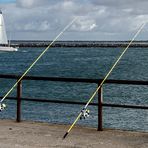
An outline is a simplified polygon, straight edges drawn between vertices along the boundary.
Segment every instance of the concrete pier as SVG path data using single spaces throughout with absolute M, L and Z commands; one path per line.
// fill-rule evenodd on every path
M 148 133 L 136 132 L 125 131 L 117 130 L 105 130 L 101 132 L 100 132 L 93 128 L 88 128 L 76 126 L 67 137 L 64 141 L 62 138 L 69 126 L 67 125 L 61 125 L 44 123 L 23 121 L 23 122 L 18 123 L 12 120 L 0 120 L 0 148 L 148 148 Z

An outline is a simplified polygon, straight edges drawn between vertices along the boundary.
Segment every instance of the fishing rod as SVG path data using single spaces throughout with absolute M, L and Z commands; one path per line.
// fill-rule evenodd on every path
M 76 21 L 77 17 L 75 17 L 70 23 L 63 28 L 63 29 L 54 39 L 48 46 L 49 47 L 46 47 L 43 51 L 36 59 L 27 69 L 22 75 L 19 79 L 11 88 L 4 96 L 1 100 L 0 103 L 0 111 L 4 110 L 6 107 L 6 106 L 3 102 L 6 98 L 12 91 L 17 85 L 24 77 L 31 69 L 37 62 L 46 52 L 53 44 L 68 28 Z
M 116 61 L 111 68 L 102 81 L 95 91 L 90 98 L 84 107 L 80 112 L 74 121 L 65 134 L 64 133 L 63 139 L 67 138 L 66 137 L 72 129 L 79 119 L 83 118 L 85 119 L 88 115 L 89 117 L 89 110 L 87 108 L 90 103 L 93 99 L 98 91 L 102 86 L 107 79 L 111 73 L 122 57 L 125 53 L 132 43 L 142 30 L 144 27 L 146 23 L 143 23 L 136 33 L 135 34 L 132 39 L 127 46 L 123 51 Z

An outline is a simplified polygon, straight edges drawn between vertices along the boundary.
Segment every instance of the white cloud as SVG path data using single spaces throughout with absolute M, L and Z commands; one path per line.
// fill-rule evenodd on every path
M 75 39 L 77 40 L 82 39 L 86 39 L 90 38 L 90 40 L 95 40 L 100 39 L 104 40 L 109 39 L 123 39 L 127 40 L 130 34 L 136 31 L 141 24 L 143 22 L 147 21 L 148 17 L 148 8 L 147 10 L 148 1 L 146 0 L 101 0 L 40 0 L 17 0 L 16 3 L 10 4 L 0 4 L 0 6 L 3 10 L 6 23 L 6 27 L 8 31 L 12 32 L 15 36 L 16 39 L 20 39 L 21 34 L 23 39 L 33 39 L 42 38 L 53 39 L 54 35 L 55 35 L 76 16 L 79 16 L 79 18 L 73 26 L 66 32 L 62 39 Z M 39 34 L 40 32 L 40 36 L 34 34 Z
M 18 7 L 28 8 L 32 8 L 38 6 L 44 5 L 48 3 L 50 1 L 48 0 L 16 0 Z
M 72 29 L 78 31 L 91 31 L 92 30 L 97 26 L 95 20 L 82 17 L 81 18 L 79 17 L 75 24 L 72 26 Z
M 30 22 L 24 25 L 23 28 L 24 31 L 34 31 L 38 32 L 42 31 L 46 31 L 50 30 L 50 26 L 48 21 L 45 21 L 41 22 Z M 21 31 L 23 29 L 21 28 L 17 28 Z
M 27 8 L 32 6 L 34 4 L 34 0 L 17 0 L 17 4 L 22 7 L 27 7 Z

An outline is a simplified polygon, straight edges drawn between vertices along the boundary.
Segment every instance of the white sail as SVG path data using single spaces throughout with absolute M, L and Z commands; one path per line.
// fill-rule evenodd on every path
M 8 42 L 5 28 L 4 20 L 1 10 L 0 11 L 0 44 L 8 44 Z
M 1 47 L 0 45 L 0 51 L 16 51 L 19 49 L 12 47 L 11 48 L 9 44 L 8 46 L 8 42 L 5 28 L 4 20 L 1 10 L 0 11 L 0 43 Z

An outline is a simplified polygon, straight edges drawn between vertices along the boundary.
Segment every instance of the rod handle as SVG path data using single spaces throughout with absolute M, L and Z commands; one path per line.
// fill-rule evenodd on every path
M 68 133 L 67 131 L 63 137 L 64 140 L 68 134 Z

